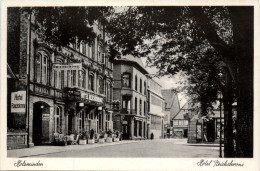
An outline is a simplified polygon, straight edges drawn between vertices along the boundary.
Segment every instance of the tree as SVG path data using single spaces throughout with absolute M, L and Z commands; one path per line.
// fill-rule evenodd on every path
M 231 91 L 232 84 L 236 86 L 236 95 L 238 103 L 238 117 L 237 124 L 240 125 L 237 129 L 237 145 L 240 156 L 247 157 L 252 157 L 253 153 L 253 130 L 253 110 L 253 103 L 252 99 L 253 95 L 252 81 L 253 41 L 253 24 L 253 11 L 251 7 L 155 7 L 129 7 L 127 11 L 110 20 L 110 31 L 113 35 L 114 47 L 123 55 L 128 54 L 132 54 L 136 56 L 148 56 L 148 61 L 159 69 L 159 75 L 174 74 L 182 69 L 179 64 L 182 64 L 185 58 L 190 58 L 196 49 L 205 46 L 211 47 L 224 63 L 227 70 L 225 73 L 225 86 L 221 88 L 224 96 L 225 114 L 225 135 L 226 139 L 225 144 L 225 157 L 233 157 L 232 140 L 232 118 L 232 107 L 233 91 Z M 242 65 L 246 59 L 250 66 Z M 242 30 L 244 25 L 248 26 L 244 31 Z M 241 80 L 240 74 L 244 75 Z M 246 57 L 246 52 L 250 56 Z M 219 82 L 218 78 L 215 82 Z M 244 85 L 247 81 L 248 85 Z M 250 48 L 245 46 L 247 44 Z M 152 52 L 154 54 L 149 56 Z
M 231 108 L 233 95 L 233 91 L 230 91 L 230 85 L 235 84 L 236 96 L 238 104 L 237 125 L 237 149 L 242 157 L 252 157 L 253 153 L 253 64 L 253 7 L 130 7 L 125 11 L 121 13 L 115 13 L 112 7 L 54 7 L 50 8 L 25 8 L 29 12 L 34 11 L 36 19 L 44 33 L 44 40 L 59 46 L 65 46 L 77 40 L 78 45 L 81 41 L 91 44 L 96 35 L 93 32 L 93 21 L 99 20 L 107 25 L 106 30 L 111 36 L 111 44 L 109 50 L 111 58 L 118 57 L 121 55 L 130 54 L 137 56 L 147 56 L 151 65 L 156 66 L 159 70 L 158 75 L 174 74 L 183 69 L 182 63 L 188 64 L 190 59 L 192 61 L 201 60 L 201 54 L 195 54 L 203 49 L 212 48 L 214 52 L 225 65 L 227 72 L 223 72 L 226 77 L 224 87 L 220 78 L 216 77 L 216 81 L 224 96 L 226 129 L 225 136 L 228 140 L 224 142 L 226 147 L 232 146 L 231 141 L 232 135 L 230 123 L 232 116 Z M 226 157 L 233 156 L 232 152 L 225 151 Z M 233 148 L 225 148 L 226 151 Z M 217 71 L 212 70 L 217 75 Z
M 38 29 L 42 36 L 42 38 L 45 42 L 53 44 L 55 46 L 66 46 L 71 43 L 75 43 L 79 46 L 81 42 L 88 43 L 90 46 L 97 35 L 96 34 L 93 27 L 96 21 L 98 21 L 104 25 L 105 25 L 107 21 L 105 17 L 113 11 L 113 7 L 33 7 L 31 8 L 21 8 L 21 11 L 34 15 L 38 28 Z

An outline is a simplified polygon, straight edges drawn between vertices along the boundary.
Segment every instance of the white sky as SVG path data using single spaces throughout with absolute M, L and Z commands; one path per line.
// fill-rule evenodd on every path
M 179 75 L 176 75 L 176 76 L 169 78 L 168 76 L 160 77 L 161 78 L 154 77 L 153 79 L 162 86 L 162 89 L 170 89 L 172 88 L 177 89 L 178 87 L 178 81 L 180 81 L 180 79 L 181 79 Z M 154 67 L 150 68 L 152 67 L 147 67 L 146 64 L 146 58 L 141 58 L 146 70 L 150 73 L 148 74 L 155 74 L 157 71 L 158 70 Z M 180 101 L 180 107 L 181 107 L 186 103 L 187 99 L 187 97 L 182 93 L 178 93 L 179 103 Z

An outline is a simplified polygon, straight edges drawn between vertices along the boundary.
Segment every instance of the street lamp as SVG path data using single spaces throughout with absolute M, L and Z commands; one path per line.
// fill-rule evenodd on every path
M 222 140 L 222 104 L 221 93 L 220 95 L 220 99 L 219 97 L 220 103 L 220 144 L 219 153 L 219 157 L 222 158 L 222 142 L 221 144 Z

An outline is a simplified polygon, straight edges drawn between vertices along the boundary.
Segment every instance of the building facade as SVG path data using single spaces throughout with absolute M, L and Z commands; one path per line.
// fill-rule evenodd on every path
M 80 42 L 78 47 L 77 42 L 70 44 L 70 46 L 57 48 L 42 41 L 41 35 L 36 30 L 37 21 L 35 21 L 33 15 L 30 16 L 15 9 L 9 9 L 9 12 L 16 17 L 9 18 L 9 23 L 15 20 L 15 24 L 9 24 L 15 28 L 9 30 L 8 35 L 12 35 L 12 30 L 16 35 L 16 39 L 12 40 L 8 39 L 8 45 L 13 44 L 17 45 L 15 53 L 8 49 L 8 63 L 12 64 L 14 69 L 14 73 L 17 77 L 21 85 L 14 90 L 17 91 L 26 91 L 27 100 L 25 112 L 19 113 L 22 117 L 12 117 L 17 114 L 8 110 L 8 134 L 13 134 L 11 130 L 17 122 L 21 123 L 25 128 L 23 132 L 25 132 L 30 146 L 43 144 L 52 142 L 54 133 L 60 133 L 69 135 L 78 132 L 87 131 L 92 129 L 97 133 L 102 130 L 113 129 L 112 115 L 113 75 L 113 65 L 106 55 L 107 37 L 105 33 L 104 28 L 99 22 L 95 22 L 94 29 L 97 36 L 91 46 Z M 12 143 L 11 137 L 8 141 Z
M 188 130 L 189 120 L 187 116 L 188 116 L 191 110 L 190 111 L 189 104 L 187 103 L 185 103 L 179 111 L 171 120 L 171 127 L 173 127 L 173 137 L 180 138 L 187 138 L 188 136 Z
M 173 89 L 165 89 L 161 90 L 161 92 L 162 95 L 165 100 L 166 105 L 165 110 L 165 114 L 164 121 L 165 123 L 164 136 L 169 138 L 172 137 L 173 137 L 173 126 L 171 125 L 171 121 L 174 116 L 179 112 L 180 108 L 180 106 L 178 96 L 175 90 Z
M 165 102 L 161 94 L 161 85 L 151 78 L 148 77 L 148 94 L 147 98 L 148 102 L 147 127 L 147 137 L 150 138 L 151 138 L 151 134 L 154 139 L 164 138 L 164 122 Z
M 123 139 L 142 139 L 146 138 L 147 134 L 147 99 L 147 80 L 146 76 L 148 73 L 144 68 L 141 59 L 129 55 L 114 61 L 114 65 L 113 76 L 114 80 L 113 93 L 114 116 L 113 114 L 114 125 L 114 129 L 122 132 Z

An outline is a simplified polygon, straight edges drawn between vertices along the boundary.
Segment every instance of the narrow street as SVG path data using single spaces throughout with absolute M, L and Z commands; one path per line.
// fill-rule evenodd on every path
M 41 151 L 41 153 L 37 154 L 34 151 L 32 154 L 22 155 L 22 150 L 12 150 L 8 151 L 8 157 L 15 157 L 16 154 L 18 154 L 22 157 L 39 157 L 43 158 L 48 157 L 109 157 L 151 157 L 155 158 L 159 157 L 174 158 L 192 158 L 196 157 L 211 158 L 218 158 L 219 148 L 217 144 L 188 144 L 186 139 L 160 139 L 156 140 L 129 141 L 116 143 L 117 142 L 111 143 L 88 145 L 80 145 L 61 147 L 57 147 L 53 146 L 46 148 L 46 146 L 41 146 L 33 147 L 36 149 L 28 149 L 33 150 Z

